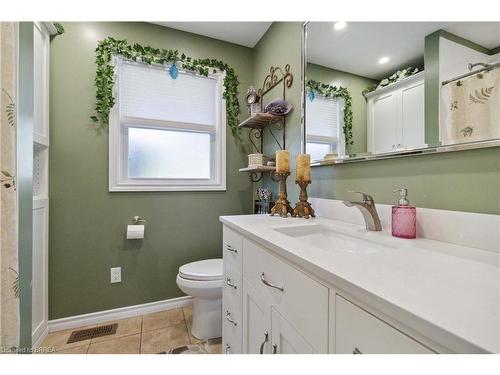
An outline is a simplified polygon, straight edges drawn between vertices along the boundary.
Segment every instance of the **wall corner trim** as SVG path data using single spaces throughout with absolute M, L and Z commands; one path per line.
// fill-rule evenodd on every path
M 101 324 L 106 322 L 128 318 L 187 306 L 193 304 L 193 299 L 190 295 L 176 298 L 152 302 L 143 304 L 123 307 L 119 308 L 84 314 L 62 318 L 48 321 L 48 333 L 69 329 L 81 327 L 94 324 Z

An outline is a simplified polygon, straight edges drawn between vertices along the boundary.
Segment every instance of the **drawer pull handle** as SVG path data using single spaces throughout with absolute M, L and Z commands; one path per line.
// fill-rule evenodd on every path
M 264 336 L 264 341 L 261 343 L 259 353 L 262 354 L 263 354 L 265 344 L 269 341 L 268 340 L 269 336 L 267 331 L 265 331 Z
M 226 248 L 227 250 L 236 254 L 239 252 L 230 245 L 231 244 L 226 244 Z
M 362 354 L 362 352 L 356 347 L 355 347 L 352 353 L 353 354 Z
M 272 354 L 277 354 L 277 344 L 273 344 L 272 347 Z
M 237 289 L 237 285 L 236 285 L 232 283 L 230 278 L 226 278 L 226 284 L 231 287 L 235 289 L 235 290 Z
M 230 354 L 230 348 L 231 348 L 229 344 L 226 344 L 225 347 L 225 354 Z
M 233 320 L 230 316 L 231 316 L 231 313 L 227 310 L 226 309 L 226 314 L 225 316 L 227 321 L 228 321 L 235 326 L 237 326 L 237 322 Z
M 265 279 L 265 275 L 263 271 L 261 275 L 261 280 L 265 285 L 270 287 L 273 288 L 280 290 L 282 293 L 284 290 L 284 288 L 280 286 L 275 285 L 269 282 Z

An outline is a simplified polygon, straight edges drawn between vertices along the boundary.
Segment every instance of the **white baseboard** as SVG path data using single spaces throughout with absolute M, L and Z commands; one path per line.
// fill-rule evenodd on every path
M 48 331 L 52 332 L 75 328 L 90 325 L 99 324 L 111 321 L 133 317 L 187 306 L 193 303 L 193 299 L 190 295 L 176 298 L 120 308 L 85 314 L 68 317 L 48 321 Z
M 35 349 L 41 347 L 41 345 L 44 340 L 48 334 L 49 332 L 49 330 L 48 323 L 44 328 L 42 332 L 34 342 L 32 342 L 32 349 Z

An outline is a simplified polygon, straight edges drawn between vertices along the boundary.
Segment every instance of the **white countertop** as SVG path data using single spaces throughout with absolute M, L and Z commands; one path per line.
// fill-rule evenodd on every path
M 368 232 L 363 226 L 322 218 L 307 219 L 273 217 L 266 215 L 242 215 L 238 216 L 221 216 L 221 222 L 264 246 L 318 278 L 360 298 L 364 298 L 366 303 L 441 345 L 457 352 L 489 352 L 500 353 L 500 254 L 493 252 L 425 239 L 406 240 L 392 237 L 390 232 Z M 380 244 L 375 251 L 363 252 L 334 248 L 326 250 L 273 229 L 317 224 L 331 227 L 340 232 L 352 233 Z

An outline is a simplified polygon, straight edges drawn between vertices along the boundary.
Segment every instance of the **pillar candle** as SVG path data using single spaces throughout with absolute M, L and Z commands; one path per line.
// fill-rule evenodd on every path
M 290 171 L 289 163 L 290 155 L 289 151 L 287 150 L 280 150 L 276 151 L 276 171 L 279 173 L 286 173 Z
M 296 174 L 297 180 L 302 181 L 310 181 L 311 177 L 310 155 L 308 154 L 298 154 L 296 158 Z

